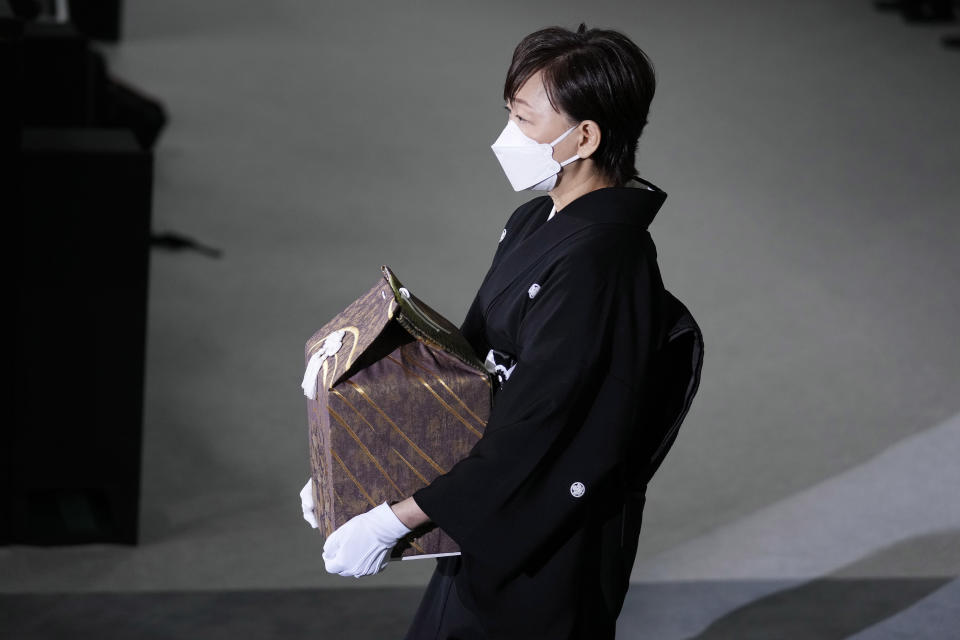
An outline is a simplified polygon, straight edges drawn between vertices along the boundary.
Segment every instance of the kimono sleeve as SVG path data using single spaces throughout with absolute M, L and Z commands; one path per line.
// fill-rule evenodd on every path
M 649 331 L 649 320 L 637 319 L 635 311 L 649 288 L 649 279 L 640 265 L 629 266 L 607 255 L 570 255 L 556 264 L 519 323 L 517 366 L 496 397 L 484 434 L 466 457 L 412 495 L 423 511 L 459 544 L 463 552 L 477 557 L 506 577 L 519 571 L 537 554 L 558 544 L 584 514 L 585 508 L 611 490 L 609 480 L 620 463 L 633 421 L 634 395 L 629 386 L 610 374 L 612 358 L 619 347 L 618 334 Z M 646 343 L 632 335 L 627 344 Z
M 482 302 L 478 292 L 475 296 L 462 323 L 459 328 L 461 333 L 471 345 L 478 357 L 483 358 L 488 348 L 484 335 L 483 319 L 481 311 L 482 306 Z
M 476 354 L 483 360 L 489 348 L 484 336 L 484 323 L 482 315 L 482 308 L 483 304 L 479 292 L 498 266 L 499 261 L 502 257 L 504 245 L 502 244 L 503 236 L 501 236 L 501 241 L 498 245 L 491 263 L 471 304 L 463 321 L 458 329 L 473 347 Z M 520 214 L 530 203 L 514 210 L 504 225 L 504 231 L 513 227 Z

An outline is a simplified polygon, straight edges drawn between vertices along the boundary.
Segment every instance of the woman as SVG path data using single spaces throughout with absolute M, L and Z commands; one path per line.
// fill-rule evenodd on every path
M 636 551 L 645 484 L 635 434 L 644 423 L 651 356 L 663 343 L 665 295 L 648 226 L 667 196 L 662 190 L 637 176 L 633 159 L 655 89 L 654 72 L 644 52 L 616 30 L 586 29 L 582 23 L 576 32 L 554 26 L 528 35 L 516 47 L 503 90 L 509 122 L 492 147 L 514 189 L 549 192 L 520 206 L 507 221 L 490 267 L 460 330 L 500 379 L 485 432 L 466 458 L 403 501 L 377 507 L 348 521 L 329 537 L 323 549 L 328 572 L 361 576 L 383 570 L 385 553 L 410 529 L 432 520 L 461 545 L 462 555 L 441 558 L 406 638 L 613 638 Z

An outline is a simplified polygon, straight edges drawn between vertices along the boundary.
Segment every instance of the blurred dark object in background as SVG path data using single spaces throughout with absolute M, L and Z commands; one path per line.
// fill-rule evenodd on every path
M 9 9 L 10 15 L 19 18 L 26 20 L 33 20 L 39 16 L 43 9 L 43 4 L 38 0 L 9 0 Z
M 69 0 L 68 4 L 70 21 L 75 25 L 78 30 L 93 39 L 111 42 L 118 42 L 121 36 L 122 12 L 122 0 Z
M 90 71 L 94 93 L 92 119 L 96 125 L 102 127 L 123 127 L 132 130 L 140 145 L 145 149 L 152 148 L 167 122 L 167 115 L 160 102 L 153 98 L 115 78 L 109 77 L 104 57 L 97 52 L 89 52 Z
M 194 239 L 175 232 L 169 232 L 154 233 L 151 237 L 151 246 L 169 251 L 182 251 L 186 250 L 195 252 L 208 257 L 219 259 L 222 255 L 222 250 L 202 243 Z
M 111 42 L 118 42 L 121 35 L 122 13 L 122 0 L 9 0 L 10 11 L 16 17 L 26 21 L 69 22 L 75 26 L 78 31 L 93 39 Z
M 131 129 L 143 148 L 151 148 L 167 122 L 167 116 L 160 102 L 109 75 L 103 55 L 91 48 L 89 38 L 69 23 L 43 22 L 25 22 L 22 42 L 22 82 L 20 91 L 24 126 L 43 126 L 118 127 Z
M 886 11 L 898 11 L 905 20 L 912 23 L 921 23 L 936 24 L 957 22 L 954 7 L 958 0 L 874 0 L 874 6 L 877 10 Z M 940 41 L 945 48 L 954 49 L 960 49 L 960 35 L 953 34 L 943 36 Z
M 876 0 L 874 4 L 877 9 L 884 10 L 898 10 L 904 19 L 911 22 L 955 22 L 954 0 Z
M 0 544 L 137 543 L 153 159 L 152 149 L 167 120 L 161 103 L 110 77 L 103 56 L 91 47 L 89 35 L 66 19 L 66 0 L 38 2 L 0 0 L 0 203 L 15 249 L 4 253 L 4 272 L 13 298 L 15 333 L 10 363 L 14 379 L 3 400 L 12 418 L 4 421 L 0 445 Z M 115 32 L 119 34 L 119 3 L 101 3 L 118 8 Z

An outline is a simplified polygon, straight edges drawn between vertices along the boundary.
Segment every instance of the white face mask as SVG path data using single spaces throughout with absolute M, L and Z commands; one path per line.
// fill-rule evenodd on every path
M 510 119 L 503 131 L 491 147 L 515 191 L 526 190 L 550 191 L 554 188 L 558 174 L 562 167 L 580 158 L 577 154 L 561 163 L 553 159 L 553 147 L 578 126 L 572 127 L 550 143 L 539 143 L 523 133 L 514 120 Z

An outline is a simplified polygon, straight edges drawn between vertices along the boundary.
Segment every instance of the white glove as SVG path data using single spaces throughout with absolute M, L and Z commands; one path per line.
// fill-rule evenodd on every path
M 396 545 L 398 540 L 412 530 L 402 523 L 387 503 L 383 502 L 378 506 L 352 518 L 334 531 L 325 541 L 323 556 L 327 572 L 341 575 L 359 577 L 380 572 L 388 565 L 388 552 Z
M 313 528 L 318 528 L 318 523 L 314 514 L 315 504 L 313 500 L 312 481 L 310 477 L 300 493 L 303 517 Z

